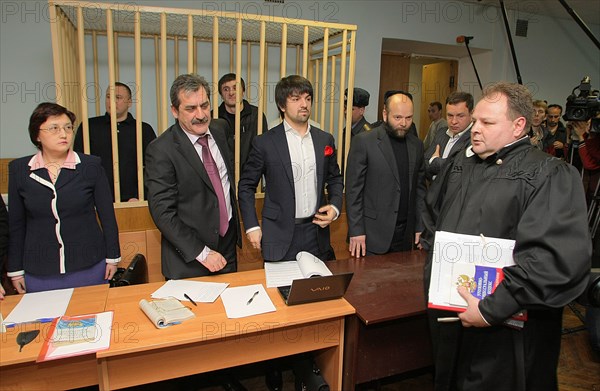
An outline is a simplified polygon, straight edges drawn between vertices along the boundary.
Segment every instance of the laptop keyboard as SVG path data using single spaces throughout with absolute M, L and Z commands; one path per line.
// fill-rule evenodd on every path
M 291 289 L 291 286 L 282 286 L 278 287 L 278 289 L 281 294 L 286 301 L 288 300 Z

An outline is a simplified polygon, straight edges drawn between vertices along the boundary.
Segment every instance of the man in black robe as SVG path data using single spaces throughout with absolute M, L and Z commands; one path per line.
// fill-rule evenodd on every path
M 586 205 L 580 178 L 574 167 L 533 147 L 526 136 L 533 111 L 531 94 L 524 86 L 508 83 L 497 83 L 487 88 L 473 113 L 474 124 L 471 131 L 472 146 L 455 156 L 433 184 L 427 196 L 427 209 L 423 216 L 425 228 L 420 241 L 430 252 L 425 269 L 426 290 L 429 285 L 435 231 L 443 231 L 516 240 L 513 255 L 516 265 L 504 268 L 505 277 L 492 294 L 480 301 L 460 287 L 459 292 L 468 304 L 466 311 L 459 314 L 457 322 L 441 322 L 442 318 L 455 317 L 457 313 L 428 309 L 434 352 L 435 390 L 557 390 L 556 370 L 560 351 L 562 308 L 582 293 L 585 288 L 590 267 L 591 245 L 587 226 Z M 509 328 L 502 323 L 520 310 L 527 310 L 527 319 L 521 329 Z

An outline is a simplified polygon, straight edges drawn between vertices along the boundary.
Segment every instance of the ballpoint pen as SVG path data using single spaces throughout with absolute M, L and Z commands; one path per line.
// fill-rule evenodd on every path
M 246 304 L 248 305 L 251 304 L 254 299 L 259 293 L 259 291 L 255 291 L 252 296 L 247 302 Z
M 197 306 L 197 304 L 190 296 L 185 293 L 184 292 L 184 297 L 190 301 L 194 306 Z
M 18 325 L 26 324 L 39 323 L 47 323 L 51 322 L 56 318 L 40 318 L 33 320 L 24 322 L 8 323 L 5 322 L 3 323 L 6 328 L 10 328 L 14 327 Z

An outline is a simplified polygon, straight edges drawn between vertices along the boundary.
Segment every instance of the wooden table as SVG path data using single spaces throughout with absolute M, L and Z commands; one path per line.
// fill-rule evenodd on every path
M 97 353 L 100 374 L 100 389 L 104 390 L 121 388 L 251 363 L 304 352 L 313 351 L 315 358 L 332 390 L 341 390 L 345 317 L 354 313 L 354 308 L 344 299 L 286 307 L 276 288 L 267 288 L 268 293 L 278 311 L 239 319 L 227 319 L 220 297 L 213 304 L 199 303 L 197 307 L 191 306 L 197 318 L 187 320 L 181 324 L 163 329 L 156 329 L 139 308 L 139 301 L 143 298 L 149 299 L 151 293 L 160 287 L 162 282 L 110 289 L 106 310 L 114 310 L 113 338 L 110 349 Z M 236 286 L 265 283 L 264 269 L 195 279 L 214 282 L 229 282 L 231 286 Z
M 92 354 L 40 363 L 36 363 L 44 338 L 48 338 L 49 323 L 33 323 L 18 325 L 7 329 L 6 333 L 0 334 L 0 390 L 32 390 L 67 389 L 88 386 L 98 384 L 98 377 L 96 355 Z M 80 315 L 104 311 L 109 285 L 104 285 L 76 288 L 66 311 L 65 315 Z M 40 330 L 38 337 L 31 343 L 23 347 L 21 353 L 16 342 L 16 337 L 19 332 L 33 330 Z M 21 299 L 22 295 L 11 295 L 0 301 L 0 311 L 5 319 Z
M 345 295 L 345 299 L 356 308 L 356 314 L 347 317 L 344 356 L 344 374 L 343 385 L 345 390 L 354 390 L 355 385 L 425 367 L 432 365 L 431 347 L 427 323 L 423 283 L 423 267 L 426 255 L 425 251 L 413 251 L 337 261 L 327 265 L 335 273 L 352 271 L 355 275 Z

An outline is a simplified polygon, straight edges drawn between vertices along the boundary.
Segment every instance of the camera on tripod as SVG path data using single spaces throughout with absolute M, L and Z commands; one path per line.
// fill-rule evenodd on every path
M 598 90 L 592 90 L 591 84 L 591 80 L 589 76 L 585 76 L 582 80 L 579 86 L 575 87 L 567 98 L 565 113 L 562 118 L 566 121 L 586 121 L 592 118 L 592 122 L 590 132 L 595 133 L 600 133 L 600 119 L 595 118 L 600 111 L 600 94 Z

